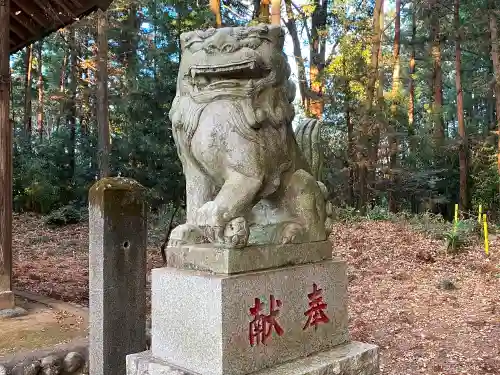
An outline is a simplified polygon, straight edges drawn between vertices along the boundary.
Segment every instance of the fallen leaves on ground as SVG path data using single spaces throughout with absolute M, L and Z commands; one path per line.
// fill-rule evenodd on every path
M 41 217 L 29 214 L 19 215 L 15 214 L 13 220 L 13 245 L 14 257 L 13 261 L 14 287 L 20 289 L 85 306 L 88 306 L 88 282 L 89 272 L 88 249 L 88 228 L 87 224 L 70 225 L 62 227 L 50 228 L 45 225 Z M 162 262 L 158 251 L 148 251 L 148 269 L 161 266 Z
M 445 256 L 443 242 L 430 239 L 401 223 L 364 221 L 352 224 L 335 224 L 332 237 L 335 255 L 348 261 L 350 329 L 353 340 L 375 343 L 380 346 L 382 374 L 393 375 L 421 374 L 432 375 L 500 375 L 500 241 L 494 236 L 490 242 L 490 258 L 485 257 L 480 243 L 457 256 Z M 14 215 L 14 284 L 17 288 L 88 306 L 88 227 L 84 224 L 48 229 L 37 215 Z M 158 251 L 148 250 L 148 270 L 162 265 Z
M 350 331 L 353 339 L 378 344 L 381 349 L 382 374 L 400 375 L 413 374 L 440 375 L 468 374 L 473 375 L 500 374 L 500 241 L 493 237 L 490 244 L 491 254 L 487 259 L 479 243 L 454 257 L 445 255 L 443 242 L 430 239 L 401 223 L 365 222 L 353 224 L 336 224 L 331 238 L 334 245 L 334 254 L 348 260 Z

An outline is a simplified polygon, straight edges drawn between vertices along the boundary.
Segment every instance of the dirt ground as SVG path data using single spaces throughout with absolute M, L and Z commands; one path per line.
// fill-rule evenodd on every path
M 68 342 L 77 337 L 84 337 L 87 333 L 87 327 L 88 323 L 85 314 L 79 315 L 74 314 L 67 311 L 49 308 L 48 306 L 21 298 L 16 297 L 16 306 L 22 307 L 27 311 L 26 315 L 13 318 L 4 319 L 0 319 L 0 357 L 17 352 L 38 349 Z
M 444 255 L 443 242 L 430 239 L 412 230 L 405 223 L 373 222 L 366 221 L 353 224 L 336 224 L 331 238 L 334 254 L 348 260 L 350 331 L 353 339 L 378 344 L 381 348 L 382 375 L 424 374 L 429 375 L 500 375 L 500 241 L 495 236 L 491 238 L 489 259 L 484 256 L 481 244 L 469 247 L 464 253 L 453 257 Z M 58 229 L 47 229 L 39 218 L 31 215 L 16 215 L 14 219 L 14 275 L 16 288 L 84 305 L 88 305 L 88 228 L 84 225 L 73 225 Z M 162 265 L 159 251 L 151 249 L 148 255 L 148 268 Z

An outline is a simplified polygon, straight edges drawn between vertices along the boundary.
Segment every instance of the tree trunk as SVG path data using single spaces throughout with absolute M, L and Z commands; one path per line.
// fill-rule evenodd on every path
M 137 60 L 138 38 L 139 25 L 138 21 L 137 12 L 137 5 L 135 2 L 131 2 L 129 12 L 126 28 L 127 26 L 127 36 L 125 42 L 126 73 L 127 85 L 129 92 L 135 91 L 137 82 Z
M 274 25 L 280 25 L 281 23 L 281 0 L 271 0 L 271 24 Z M 266 0 L 264 1 L 268 1 L 270 0 Z
M 52 116 L 47 116 L 46 129 L 47 137 L 50 137 L 53 131 L 54 123 L 54 117 Z
M 108 24 L 107 15 L 103 10 L 98 10 L 98 34 L 97 38 L 98 46 L 98 58 L 97 81 L 97 103 L 98 141 L 98 153 L 99 175 L 101 179 L 110 175 L 109 164 L 109 150 L 110 146 L 109 137 L 108 102 L 108 73 L 107 69 L 108 55 L 108 41 L 107 36 Z
M 293 49 L 294 56 L 297 67 L 298 75 L 298 81 L 299 91 L 301 98 L 301 102 L 304 107 L 307 107 L 307 96 L 308 98 L 307 89 L 307 82 L 305 66 L 304 61 L 302 56 L 301 41 L 298 34 L 295 16 L 293 12 L 291 0 L 285 0 L 285 8 L 287 15 L 287 20 L 285 24 L 289 32 L 292 39 Z
M 268 0 L 263 0 L 259 1 L 259 8 L 258 15 L 257 20 L 258 18 L 259 23 L 264 23 L 269 24 L 270 22 L 270 1 Z
M 24 129 L 25 137 L 28 147 L 31 148 L 32 119 L 32 69 L 33 45 L 31 44 L 26 47 L 25 62 L 25 75 L 24 90 L 25 94 L 24 99 Z
M 345 98 L 345 104 L 344 104 L 347 129 L 348 148 L 347 153 L 349 170 L 348 192 L 348 198 L 349 206 L 354 207 L 354 187 L 355 183 L 354 152 L 354 142 L 353 133 L 354 131 L 349 102 L 349 100 Z
M 12 125 L 9 118 L 10 94 L 10 47 L 9 43 L 10 21 L 10 0 L 0 1 L 0 293 L 11 292 L 12 252 Z M 3 302 L 3 308 L 13 308 L 12 304 Z M 2 298 L 0 294 L 0 303 Z
M 83 67 L 79 69 L 79 75 L 82 87 L 81 90 L 81 96 L 82 96 L 80 109 L 81 113 L 80 118 L 80 132 L 82 137 L 87 135 L 91 133 L 90 125 L 92 113 L 91 115 L 90 95 L 91 91 L 90 86 L 90 69 Z M 85 49 L 90 51 L 90 43 L 88 40 L 85 42 Z M 80 52 L 82 56 L 84 56 L 83 49 Z
M 38 43 L 37 63 L 38 62 L 37 66 L 38 74 L 38 81 L 37 85 L 38 93 L 37 119 L 37 130 L 40 141 L 43 137 L 44 127 L 44 88 L 43 69 L 42 71 L 43 65 L 43 40 Z
M 128 17 L 124 26 L 125 28 L 125 36 L 123 42 L 125 49 L 125 75 L 126 83 L 125 94 L 127 98 L 127 105 L 126 109 L 130 127 L 137 121 L 133 105 L 134 101 L 133 96 L 137 89 L 138 63 L 137 55 L 138 45 L 139 22 L 137 14 L 137 7 L 136 0 L 132 0 L 129 5 Z M 180 3 L 176 3 L 177 19 L 176 25 L 178 33 L 179 42 L 180 44 L 180 33 L 182 25 Z M 130 165 L 136 165 L 136 150 L 132 147 L 129 157 L 129 161 Z M 129 144 L 133 144 L 132 133 L 130 130 L 128 133 L 128 140 Z
M 350 84 L 347 76 L 346 63 L 345 59 L 342 59 L 343 67 L 343 73 L 345 81 L 344 86 L 344 109 L 347 131 L 347 154 L 348 176 L 348 185 L 347 200 L 350 207 L 355 207 L 354 202 L 355 171 L 355 162 L 354 139 L 354 130 L 353 123 L 351 117 L 351 108 L 350 103 L 351 99 Z
M 326 39 L 321 35 L 321 31 L 326 27 L 328 4 L 328 0 L 314 0 L 315 7 L 311 19 L 311 39 L 309 47 L 310 49 L 310 75 L 309 73 L 311 94 L 308 111 L 310 116 L 319 119 L 323 117 L 324 105 L 323 94 L 324 84 L 323 71 L 325 66 L 326 48 Z
M 374 120 L 370 129 L 370 142 L 368 160 L 368 185 L 369 195 L 368 200 L 372 200 L 376 184 L 376 170 L 379 160 L 380 135 L 384 124 L 382 118 L 385 109 L 384 92 L 384 86 L 385 82 L 384 77 L 383 56 L 382 52 L 383 34 L 382 30 L 384 29 L 384 14 L 383 7 L 382 5 L 379 18 L 381 34 L 380 35 L 380 46 L 378 50 L 378 66 L 377 77 L 378 85 L 376 91 L 376 104 L 377 110 L 373 115 Z
M 210 9 L 214 14 L 216 18 L 216 23 L 215 27 L 219 29 L 222 25 L 221 13 L 220 4 L 220 0 L 211 0 L 209 1 Z
M 498 36 L 497 21 L 495 12 L 496 10 L 495 1 L 493 0 L 490 3 L 490 10 L 489 14 L 490 22 L 491 48 L 491 57 L 493 65 L 493 69 L 495 78 L 495 87 L 496 109 L 496 117 L 497 139 L 498 144 L 497 159 L 497 165 L 499 175 L 500 173 L 500 64 L 498 42 Z
M 67 76 L 66 75 L 68 63 L 68 50 L 66 49 L 64 53 L 63 63 L 62 64 L 60 74 L 60 87 L 59 91 L 60 95 L 60 110 L 57 118 L 56 125 L 56 130 L 58 130 L 61 124 L 61 120 L 65 114 L 65 110 L 67 106 L 66 99 L 65 89 Z
M 373 115 L 372 111 L 373 107 L 373 100 L 375 92 L 375 86 L 378 76 L 379 50 L 381 46 L 381 35 L 380 18 L 383 6 L 383 0 L 376 0 L 373 18 L 373 28 L 371 54 L 370 67 L 368 74 L 368 80 L 366 88 L 366 96 L 365 109 L 361 123 L 360 151 L 359 164 L 359 183 L 360 191 L 359 208 L 362 214 L 366 212 L 366 206 L 368 198 L 368 167 L 371 144 L 372 142 L 370 134 L 372 125 L 371 124 Z
M 461 80 L 461 28 L 459 12 L 460 6 L 460 0 L 455 0 L 454 19 L 456 36 L 455 45 L 455 79 L 457 95 L 457 109 L 458 133 L 460 138 L 459 153 L 460 185 L 459 196 L 460 202 L 460 206 L 463 211 L 467 211 L 469 207 L 468 200 L 468 188 L 467 184 L 468 176 L 468 160 L 467 155 L 468 145 L 464 117 L 464 111 L 463 94 Z
M 158 89 L 158 55 L 159 57 L 158 48 L 158 7 L 157 0 L 154 0 L 152 4 L 153 8 L 152 10 L 153 16 L 152 15 L 153 21 L 153 74 L 155 85 L 155 92 L 158 92 L 157 87 Z
M 293 11 L 293 4 L 291 0 L 284 0 L 287 17 L 286 25 L 292 39 L 294 55 L 298 73 L 298 81 L 302 104 L 307 115 L 316 118 L 321 119 L 323 115 L 324 105 L 324 80 L 323 73 L 326 63 L 326 40 L 322 32 L 326 27 L 329 0 L 314 0 L 314 9 L 311 16 L 311 25 L 310 30 L 308 23 L 304 25 L 308 36 L 308 41 L 310 57 L 309 82 L 307 81 L 306 71 L 301 49 L 304 41 L 300 39 L 297 29 L 297 20 Z
M 76 136 L 76 102 L 77 80 L 77 55 L 76 40 L 75 36 L 76 32 L 74 27 L 71 27 L 69 34 L 70 62 L 69 60 L 70 68 L 69 81 L 68 85 L 69 97 L 67 101 L 67 123 L 69 127 L 70 133 L 69 156 L 69 174 L 70 178 L 74 178 L 75 166 L 75 158 Z
M 416 42 L 416 12 L 415 5 L 413 5 L 412 14 L 412 25 L 411 48 L 411 53 L 409 67 L 410 82 L 409 83 L 409 93 L 408 116 L 408 126 L 409 148 L 410 155 L 414 155 L 416 150 L 415 133 L 414 123 L 415 111 L 415 71 L 416 65 L 415 61 L 416 55 L 416 50 L 415 46 Z
M 436 6 L 431 9 L 431 36 L 433 43 L 432 47 L 433 67 L 432 83 L 433 91 L 433 99 L 432 108 L 434 131 L 434 136 L 435 144 L 437 148 L 441 147 L 444 143 L 445 133 L 444 123 L 442 114 L 443 98 L 443 87 L 441 56 L 441 36 L 439 19 L 438 6 Z
M 488 125 L 485 130 L 484 135 L 485 137 L 489 137 L 493 131 L 497 128 L 496 113 L 496 108 L 497 102 L 495 96 L 495 85 L 492 89 L 488 91 L 487 102 L 487 107 Z M 493 70 L 491 70 L 490 75 L 494 76 Z
M 393 58 L 392 93 L 391 94 L 392 98 L 391 109 L 391 118 L 392 128 L 388 137 L 389 145 L 389 167 L 391 182 L 391 187 L 388 193 L 388 208 L 390 212 L 397 212 L 397 204 L 394 190 L 397 185 L 395 170 L 397 166 L 397 159 L 398 149 L 397 134 L 398 112 L 400 89 L 400 23 L 401 0 L 396 0 L 395 28 L 394 35 Z

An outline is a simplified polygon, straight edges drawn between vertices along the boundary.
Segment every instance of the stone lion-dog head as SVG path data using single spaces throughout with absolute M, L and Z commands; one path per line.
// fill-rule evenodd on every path
M 221 99 L 240 98 L 247 121 L 247 126 L 258 128 L 267 122 L 276 127 L 292 122 L 295 112 L 291 103 L 295 96 L 295 84 L 289 80 L 291 70 L 283 51 L 284 33 L 282 27 L 270 25 L 259 25 L 251 27 L 229 27 L 217 29 L 199 30 L 183 33 L 181 37 L 182 54 L 179 71 L 176 101 L 185 103 L 172 107 L 179 110 L 170 113 L 174 124 L 183 122 L 186 127 L 188 115 L 183 110 L 191 110 L 195 106 Z

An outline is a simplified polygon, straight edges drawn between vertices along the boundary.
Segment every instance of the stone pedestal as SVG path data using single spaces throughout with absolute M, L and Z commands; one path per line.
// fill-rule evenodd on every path
M 333 349 L 302 358 L 253 373 L 252 375 L 366 375 L 374 375 L 379 374 L 379 363 L 378 348 L 374 345 L 357 342 L 351 342 L 337 346 Z M 150 351 L 140 353 L 127 356 L 127 371 L 126 375 L 198 375 L 191 372 L 172 365 L 167 362 L 153 356 Z
M 202 272 L 166 268 L 152 270 L 152 354 L 177 366 L 205 375 L 242 375 L 317 352 L 329 349 L 348 340 L 346 300 L 347 284 L 344 261 L 330 261 L 234 275 L 212 275 Z M 314 298 L 320 299 L 325 308 L 314 313 L 320 321 L 313 325 L 308 324 L 307 312 Z M 313 293 L 316 284 L 317 296 L 309 300 L 308 294 Z M 266 322 L 264 317 L 273 314 L 273 320 Z M 259 333 L 260 328 L 269 331 L 268 335 Z M 257 316 L 256 323 L 251 323 Z
M 288 374 L 291 367 L 296 375 L 317 373 L 351 375 L 372 375 L 378 373 L 378 352 L 376 346 L 350 342 L 348 332 L 346 264 L 343 260 L 331 259 L 331 246 L 327 241 L 309 244 L 259 246 L 240 249 L 216 249 L 206 245 L 171 248 L 166 251 L 172 266 L 152 270 L 152 350 L 127 357 L 127 375 L 183 373 L 205 375 Z

